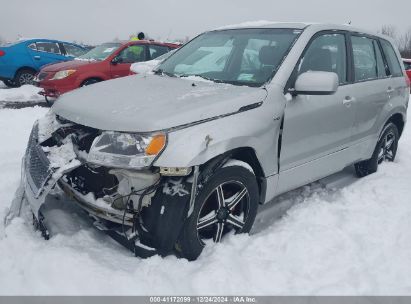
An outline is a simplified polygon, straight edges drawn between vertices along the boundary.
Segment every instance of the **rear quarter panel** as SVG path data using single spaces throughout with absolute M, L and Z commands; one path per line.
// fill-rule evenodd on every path
M 0 48 L 5 51 L 5 55 L 0 58 L 0 62 L 1 66 L 0 71 L 0 76 L 9 79 L 14 78 L 15 74 L 19 68 L 24 67 L 28 67 L 33 68 L 37 70 L 31 58 L 28 53 L 27 48 L 28 42 L 24 42 L 17 44 L 10 47 L 6 47 Z

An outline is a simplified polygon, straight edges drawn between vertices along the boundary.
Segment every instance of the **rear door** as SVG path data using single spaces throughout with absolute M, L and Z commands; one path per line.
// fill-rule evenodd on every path
M 112 78 L 117 78 L 126 76 L 130 75 L 130 68 L 131 64 L 148 60 L 148 54 L 146 46 L 141 44 L 139 45 L 131 45 L 121 50 L 118 54 L 113 60 L 110 66 L 110 73 Z
M 300 95 L 290 98 L 287 103 L 284 116 L 280 158 L 280 173 L 278 191 L 283 192 L 323 177 L 339 170 L 346 165 L 347 157 L 329 157 L 345 152 L 350 145 L 354 120 L 354 111 L 352 93 L 352 85 L 349 80 L 349 64 L 347 56 L 348 50 L 347 37 L 346 33 L 333 31 L 318 34 L 312 39 L 298 63 L 294 73 L 294 83 L 297 76 L 308 71 L 316 71 L 335 72 L 339 78 L 339 86 L 337 92 L 332 95 Z
M 390 78 L 388 66 L 385 63 L 378 40 L 373 37 L 359 34 L 352 34 L 351 38 L 354 73 L 354 89 L 356 120 L 353 137 L 353 141 L 359 149 L 358 156 L 368 157 L 371 155 L 361 155 L 362 147 L 366 149 L 365 154 L 370 154 L 370 150 L 374 148 L 375 142 L 375 137 L 380 127 L 379 117 L 382 109 L 386 104 L 392 94 L 393 84 Z
M 60 62 L 68 60 L 61 52 L 58 42 L 40 41 L 36 41 L 38 42 L 31 43 L 28 47 L 29 53 L 32 58 L 33 62 L 37 69 L 39 69 L 43 66 L 47 64 L 55 63 Z

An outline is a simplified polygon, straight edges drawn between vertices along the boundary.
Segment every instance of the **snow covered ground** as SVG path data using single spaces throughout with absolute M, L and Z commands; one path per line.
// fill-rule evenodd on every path
M 38 94 L 38 93 L 41 89 L 37 87 L 30 85 L 25 85 L 19 88 L 7 88 L 0 80 L 0 102 L 6 101 L 7 102 L 17 102 L 40 101 L 44 101 L 44 97 Z
M 408 124 L 401 140 L 396 162 L 382 165 L 377 173 L 363 179 L 355 179 L 349 171 L 329 179 L 336 188 L 323 187 L 318 183 L 291 192 L 276 200 L 276 205 L 262 208 L 264 212 L 259 217 L 256 233 L 252 235 L 228 236 L 224 243 L 208 247 L 197 261 L 189 262 L 173 257 L 161 258 L 157 256 L 144 260 L 133 257 L 131 253 L 85 222 L 75 213 L 71 215 L 68 210 L 53 210 L 55 217 L 67 230 L 46 241 L 20 218 L 16 219 L 5 229 L 0 222 L 0 294 L 72 295 L 143 294 L 242 294 L 259 295 L 263 294 L 368 295 L 372 294 L 387 295 L 411 294 L 411 124 Z M 23 154 L 33 121 L 46 113 L 46 109 L 37 107 L 17 110 L 6 109 L 0 110 L 0 219 L 4 216 L 18 183 L 20 174 L 20 159 Z M 270 219 L 269 214 L 279 206 L 295 205 L 280 220 Z

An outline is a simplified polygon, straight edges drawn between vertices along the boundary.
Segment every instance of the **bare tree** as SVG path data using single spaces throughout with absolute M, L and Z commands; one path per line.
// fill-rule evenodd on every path
M 379 32 L 387 36 L 391 37 L 394 41 L 400 52 L 402 56 L 403 57 L 407 58 L 411 58 L 411 26 L 405 33 L 401 34 L 399 34 L 394 26 L 390 25 L 383 25 L 380 31 Z
M 385 35 L 391 37 L 391 38 L 396 39 L 397 35 L 397 31 L 395 27 L 391 25 L 383 25 L 380 32 Z

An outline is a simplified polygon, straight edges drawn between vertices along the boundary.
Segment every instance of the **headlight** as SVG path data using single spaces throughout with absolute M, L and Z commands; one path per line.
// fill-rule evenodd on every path
M 90 163 L 121 168 L 143 168 L 151 165 L 154 160 L 163 150 L 166 144 L 166 134 L 144 135 L 116 132 L 109 132 L 105 132 L 99 136 L 94 140 L 87 159 Z
M 64 71 L 60 71 L 55 74 L 53 78 L 50 79 L 52 80 L 57 80 L 65 78 L 71 75 L 77 71 L 75 70 L 62 70 Z

